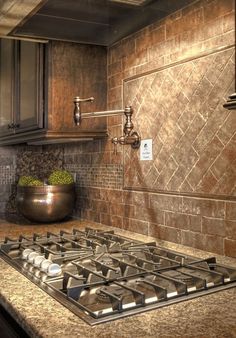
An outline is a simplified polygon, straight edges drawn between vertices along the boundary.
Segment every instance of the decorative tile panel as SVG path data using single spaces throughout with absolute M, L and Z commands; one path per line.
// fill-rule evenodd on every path
M 139 151 L 135 151 L 129 147 L 125 147 L 124 168 L 124 187 L 147 189 L 153 191 L 159 191 L 211 195 L 219 195 L 236 196 L 236 111 L 229 111 L 223 108 L 223 104 L 229 94 L 234 91 L 234 50 L 231 46 L 207 55 L 165 67 L 142 76 L 137 76 L 124 81 L 124 101 L 134 108 L 134 124 L 143 139 L 153 138 L 153 161 L 140 161 Z

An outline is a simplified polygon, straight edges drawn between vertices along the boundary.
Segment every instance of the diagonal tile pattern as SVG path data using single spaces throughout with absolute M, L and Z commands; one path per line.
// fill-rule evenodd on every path
M 133 106 L 134 110 L 134 124 L 143 139 L 153 138 L 153 161 L 139 161 L 139 152 L 126 148 L 124 156 L 124 183 L 126 187 L 151 189 L 157 191 L 178 192 L 217 195 L 236 195 L 236 166 L 231 164 L 236 163 L 236 111 L 227 111 L 222 106 L 228 95 L 234 91 L 234 49 L 230 47 L 220 51 L 175 65 L 135 78 L 128 79 L 124 83 L 124 101 Z

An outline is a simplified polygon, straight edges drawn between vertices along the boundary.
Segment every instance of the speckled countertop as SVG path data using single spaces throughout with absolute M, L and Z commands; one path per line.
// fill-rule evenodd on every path
M 165 307 L 92 327 L 87 324 L 35 285 L 22 275 L 0 259 L 0 302 L 28 333 L 32 337 L 39 337 L 62 338 L 66 337 L 97 338 L 139 338 L 151 337 L 172 338 L 176 337 L 187 338 L 236 338 L 236 288 L 234 288 L 191 300 L 185 301 Z M 42 233 L 49 231 L 57 232 L 61 229 L 70 230 L 74 227 L 83 229 L 89 225 L 103 229 L 109 228 L 87 221 L 70 221 L 57 224 L 45 225 L 32 225 L 18 224 L 10 221 L 0 220 L 0 241 L 6 236 L 15 237 L 21 233 L 28 235 L 33 232 Z M 156 241 L 161 245 L 191 255 L 201 257 L 216 256 L 209 253 L 162 241 Z M 153 240 L 153 238 L 132 233 L 115 228 L 116 232 L 126 236 L 145 241 Z M 236 259 L 218 256 L 216 261 L 236 267 Z

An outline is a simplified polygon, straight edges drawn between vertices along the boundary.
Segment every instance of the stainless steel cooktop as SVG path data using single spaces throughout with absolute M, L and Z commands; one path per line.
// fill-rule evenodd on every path
M 30 237 L 22 235 L 17 239 L 6 238 L 0 247 L 0 256 L 33 282 L 84 320 L 91 325 L 97 324 L 150 310 L 236 286 L 236 268 L 217 264 L 215 256 L 205 259 L 189 256 L 158 246 L 155 242 L 145 243 L 118 235 L 111 231 L 105 231 L 86 228 L 84 232 L 76 228 L 70 233 L 63 231 L 58 234 L 48 232 L 44 235 L 35 234 Z

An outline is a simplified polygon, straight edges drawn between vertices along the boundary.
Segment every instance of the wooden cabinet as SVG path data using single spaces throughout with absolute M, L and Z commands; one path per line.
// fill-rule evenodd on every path
M 12 40 L 2 39 L 0 41 L 0 135 L 12 134 L 14 129 L 10 128 L 13 123 L 13 97 L 14 87 L 13 83 L 14 77 L 14 69 L 13 71 L 14 63 L 14 45 Z
M 33 130 L 43 128 L 43 45 L 38 43 L 23 41 L 16 41 L 8 39 L 1 39 L 0 42 L 0 136 L 11 136 L 15 134 L 24 132 L 29 130 Z
M 82 107 L 82 111 L 95 111 L 106 110 L 107 80 L 106 67 L 107 69 L 106 49 L 103 47 L 56 41 L 52 41 L 47 44 L 24 41 L 17 41 L 1 39 L 1 54 L 0 65 L 1 69 L 0 82 L 0 145 L 23 143 L 36 144 L 61 143 L 98 138 L 107 136 L 106 118 L 93 118 L 84 120 L 80 126 L 75 126 L 73 118 L 74 105 L 72 100 L 76 96 L 86 97 L 95 96 L 95 103 L 85 103 Z

